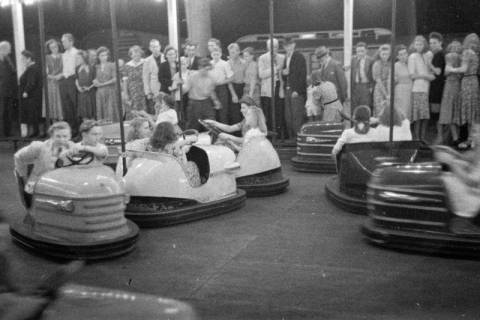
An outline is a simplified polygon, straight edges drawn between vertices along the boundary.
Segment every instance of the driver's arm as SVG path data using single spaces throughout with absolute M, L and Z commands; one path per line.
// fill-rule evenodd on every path
M 14 162 L 15 170 L 21 177 L 26 178 L 28 177 L 28 165 L 33 164 L 40 154 L 42 149 L 43 143 L 39 141 L 34 141 L 29 145 L 21 149 L 15 153 L 14 158 Z
M 240 128 L 238 124 L 230 125 L 228 125 L 214 121 L 214 126 L 221 130 L 225 132 L 235 132 L 241 130 L 241 125 Z
M 102 161 L 106 159 L 108 155 L 108 149 L 105 145 L 101 144 L 97 144 L 96 146 L 82 146 L 79 151 L 83 151 L 92 153 L 96 158 L 98 160 Z

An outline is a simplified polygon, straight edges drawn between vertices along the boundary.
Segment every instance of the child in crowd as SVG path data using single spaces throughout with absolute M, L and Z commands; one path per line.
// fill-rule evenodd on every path
M 318 100 L 313 97 L 314 90 L 316 90 L 316 88 L 320 83 L 317 76 L 312 75 L 307 78 L 307 85 L 308 83 L 307 92 L 307 99 L 305 105 L 306 113 L 309 120 L 310 121 L 312 121 L 321 120 L 321 107 Z M 315 82 L 312 80 L 315 79 Z
M 337 141 L 337 142 L 332 150 L 332 155 L 337 155 L 342 149 L 344 144 L 348 143 L 365 142 L 375 141 L 376 137 L 376 129 L 370 127 L 370 122 L 371 114 L 370 107 L 363 105 L 355 108 L 354 111 L 354 127 L 344 130 L 341 136 Z
M 313 98 L 318 100 L 323 109 L 323 121 L 332 122 L 342 122 L 341 114 L 342 109 L 343 111 L 343 106 L 341 102 L 338 97 L 336 86 L 331 82 L 323 80 L 321 74 L 320 70 L 312 72 L 312 84 L 318 83 L 313 91 Z
M 233 125 L 228 125 L 212 120 L 205 120 L 205 122 L 218 128 L 223 131 L 231 133 L 238 131 L 242 131 L 242 137 L 238 137 L 227 133 L 220 133 L 218 138 L 220 143 L 225 143 L 234 149 L 234 151 L 239 151 L 242 145 L 246 143 L 255 137 L 265 137 L 267 133 L 267 128 L 264 114 L 262 110 L 256 106 L 255 102 L 252 98 L 245 96 L 238 101 L 241 105 L 241 112 L 244 118 L 241 122 Z
M 183 126 L 186 122 L 186 115 L 185 111 L 188 100 L 188 95 L 184 92 L 182 92 L 183 98 L 183 108 L 181 108 L 181 102 L 180 89 L 182 84 L 187 82 L 190 75 L 192 71 L 188 69 L 188 62 L 186 57 L 180 57 L 181 67 L 181 79 L 179 72 L 175 73 L 172 79 L 172 86 L 168 89 L 174 93 L 175 97 L 175 108 L 179 117 L 179 121 Z

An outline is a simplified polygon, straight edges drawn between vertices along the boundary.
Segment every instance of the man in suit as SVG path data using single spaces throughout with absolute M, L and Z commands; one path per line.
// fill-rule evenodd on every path
M 0 44 L 0 136 L 4 135 L 7 137 L 11 135 L 11 127 L 14 120 L 13 115 L 13 108 L 17 93 L 17 81 L 15 68 L 9 56 L 11 52 L 11 47 L 10 43 L 6 41 L 2 41 Z
M 196 55 L 197 53 L 197 44 L 193 42 L 189 41 L 188 40 L 185 44 L 185 55 L 187 63 L 187 69 L 190 70 L 198 70 L 198 62 L 200 58 L 200 57 Z
M 159 74 L 159 68 L 160 64 L 164 61 L 163 56 L 161 53 L 161 46 L 159 40 L 155 39 L 152 39 L 149 44 L 149 49 L 152 54 L 145 59 L 143 66 L 143 70 L 142 74 L 145 94 L 147 101 L 147 112 L 151 114 L 155 114 L 154 105 L 154 98 L 158 95 L 160 91 Z
M 286 58 L 282 74 L 284 78 L 285 88 L 285 120 L 287 132 L 289 138 L 295 138 L 304 120 L 305 114 L 306 87 L 307 87 L 306 81 L 307 73 L 306 60 L 302 53 L 295 51 L 296 44 L 294 40 L 290 38 L 286 38 L 284 44 L 284 48 L 286 52 Z
M 356 46 L 356 54 L 351 61 L 351 108 L 352 112 L 356 106 L 363 105 L 372 106 L 372 98 L 373 82 L 372 71 L 373 59 L 367 55 L 367 47 L 365 42 L 359 42 Z
M 321 46 L 315 50 L 315 54 L 317 58 L 320 63 L 320 67 L 321 77 L 324 81 L 328 81 L 333 83 L 337 90 L 338 97 L 342 104 L 346 101 L 348 93 L 347 90 L 347 80 L 343 69 L 340 63 L 336 60 L 332 59 L 329 53 L 329 49 L 324 46 Z
M 261 83 L 261 105 L 267 121 L 267 126 L 269 130 L 275 129 L 277 133 L 283 136 L 282 131 L 284 127 L 284 91 L 283 80 L 281 74 L 284 65 L 285 57 L 284 55 L 278 53 L 279 44 L 278 39 L 273 38 L 273 43 L 274 67 L 273 74 L 274 90 L 273 95 L 275 98 L 275 103 L 274 110 L 271 110 L 271 106 L 272 92 L 271 88 L 272 80 L 270 39 L 266 41 L 267 47 L 267 52 L 259 57 L 258 62 L 258 70 Z M 273 118 L 272 113 L 275 112 L 276 124 L 275 128 L 272 127 Z

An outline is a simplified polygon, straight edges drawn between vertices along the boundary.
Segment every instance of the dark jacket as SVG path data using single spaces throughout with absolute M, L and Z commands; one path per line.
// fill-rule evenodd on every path
M 171 93 L 169 89 L 168 89 L 172 84 L 172 79 L 174 75 L 171 74 L 170 66 L 169 62 L 165 61 L 160 64 L 159 69 L 158 76 L 159 74 L 160 90 L 161 92 L 169 94 Z
M 284 82 L 287 89 L 289 87 L 292 92 L 296 91 L 300 95 L 306 96 L 306 89 L 307 85 L 306 81 L 307 75 L 307 69 L 305 57 L 300 52 L 294 51 L 290 60 L 289 68 L 289 72 L 288 76 L 284 76 Z M 285 58 L 285 62 L 284 69 L 287 68 L 287 58 Z
M 372 68 L 374 60 L 370 57 L 366 55 L 364 66 L 364 72 L 366 76 L 368 83 L 372 86 L 374 82 L 372 74 Z M 353 58 L 352 56 L 351 67 L 351 82 L 352 86 L 355 86 L 356 80 L 356 75 L 359 70 L 360 65 L 360 61 L 355 55 Z
M 188 65 L 189 64 L 186 69 L 193 70 L 198 70 L 198 65 L 200 58 L 199 56 L 194 56 L 193 62 L 190 65 L 190 59 L 187 57 L 186 57 Z
M 343 69 L 340 63 L 334 59 L 330 58 L 330 59 L 326 66 L 321 68 L 321 75 L 323 80 L 331 82 L 335 84 L 337 91 L 338 96 L 341 102 L 345 102 L 347 95 L 347 82 L 345 74 Z
M 17 86 L 16 73 L 15 68 L 10 58 L 7 56 L 4 60 L 0 60 L 0 97 L 17 97 Z

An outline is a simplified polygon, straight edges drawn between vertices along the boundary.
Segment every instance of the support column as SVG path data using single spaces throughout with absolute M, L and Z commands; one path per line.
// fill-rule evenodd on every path
M 178 50 L 180 48 L 177 48 L 178 44 L 178 21 L 177 23 L 178 17 L 177 0 L 167 0 L 168 25 L 169 42 L 170 46 L 172 46 Z
M 14 36 L 14 43 L 15 57 L 17 73 L 17 77 L 20 78 L 20 77 L 24 71 L 24 67 L 21 62 L 21 53 L 25 48 L 25 35 L 24 31 L 23 10 L 22 4 L 16 0 L 12 2 L 11 7 L 13 28 Z
M 354 0 L 344 0 L 344 66 L 350 66 L 352 56 L 353 44 L 353 14 Z M 350 69 L 349 67 L 345 73 L 347 79 L 348 97 L 352 96 L 351 95 L 350 73 Z
M 187 22 L 188 36 L 189 39 L 199 44 L 198 50 L 198 54 L 202 56 L 207 56 L 207 42 L 211 37 L 212 32 L 211 27 L 210 1 L 206 0 L 185 0 Z

